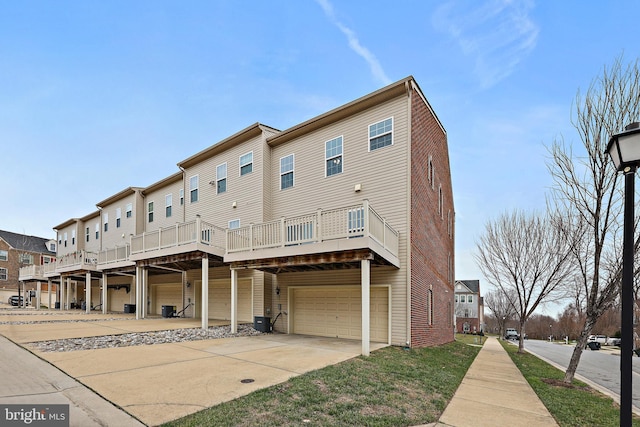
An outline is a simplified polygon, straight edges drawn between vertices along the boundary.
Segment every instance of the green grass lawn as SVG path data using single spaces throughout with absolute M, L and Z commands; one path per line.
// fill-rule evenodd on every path
M 298 426 L 306 424 L 317 426 L 343 426 L 347 425 L 386 426 L 407 426 L 433 422 L 437 420 L 452 397 L 481 347 L 458 342 L 454 342 L 446 345 L 430 348 L 408 350 L 398 347 L 389 347 L 373 352 L 370 357 L 359 357 L 296 377 L 284 383 L 254 392 L 246 396 L 216 406 L 166 424 L 164 426 Z M 467 336 L 464 340 L 476 338 L 481 337 Z
M 568 426 L 619 426 L 619 407 L 612 399 L 602 394 L 579 381 L 575 380 L 572 386 L 566 387 L 562 382 L 565 373 L 559 370 L 529 353 L 517 354 L 517 347 L 501 341 L 503 346 L 546 407 L 561 427 Z M 634 416 L 633 425 L 640 426 L 640 418 Z

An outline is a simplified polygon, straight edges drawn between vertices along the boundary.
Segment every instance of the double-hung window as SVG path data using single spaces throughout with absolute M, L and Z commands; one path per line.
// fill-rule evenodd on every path
M 88 227 L 86 227 L 85 234 L 85 241 L 88 242 L 89 242 L 90 236 L 90 228 Z
M 75 245 L 76 241 L 76 231 L 74 228 L 71 233 L 72 239 L 72 245 Z
M 63 235 L 64 245 L 64 247 L 67 247 L 68 235 L 68 234 L 66 231 Z
M 295 186 L 294 185 L 294 153 L 289 155 L 281 158 L 280 161 L 280 188 L 281 190 Z
M 8 251 L 4 250 L 0 250 L 0 261 L 8 261 Z
M 165 196 L 165 216 L 168 218 L 172 216 L 172 194 L 169 194 Z
M 116 208 L 116 228 L 120 228 L 121 224 L 121 208 Z
M 461 295 L 460 297 L 460 301 L 461 303 L 465 303 L 466 297 L 465 299 L 465 295 Z
M 240 156 L 239 164 L 240 166 L 240 176 L 243 176 L 252 172 L 253 168 L 253 152 L 250 152 Z
M 182 189 L 179 190 L 180 206 L 183 206 L 184 204 L 184 190 Z
M 336 174 L 342 173 L 343 161 L 343 138 L 344 137 L 340 136 L 325 143 L 325 153 L 326 175 L 327 177 Z
M 97 240 L 99 239 L 100 225 L 98 221 L 95 225 L 95 239 Z
M 148 202 L 148 221 L 149 223 L 153 222 L 154 218 L 154 203 L 155 202 L 152 201 Z
M 108 230 L 108 213 L 104 213 L 103 219 L 104 221 L 104 232 L 107 232 Z
M 216 187 L 217 195 L 226 192 L 227 188 L 227 163 L 222 164 L 217 166 L 216 171 Z
M 198 193 L 199 181 L 199 177 L 200 176 L 196 175 L 190 178 L 190 203 L 194 203 L 198 201 Z
M 473 302 L 473 298 L 472 295 L 468 295 L 467 298 L 467 303 L 471 303 Z
M 132 216 L 132 203 L 128 203 L 126 206 L 126 218 L 131 218 Z
M 393 144 L 393 118 L 389 118 L 387 119 L 376 123 L 369 126 L 369 151 L 373 151 L 379 148 L 385 147 Z
M 9 280 L 6 278 L 8 277 L 7 273 L 7 269 L 5 268 L 0 268 L 0 280 L 5 281 Z

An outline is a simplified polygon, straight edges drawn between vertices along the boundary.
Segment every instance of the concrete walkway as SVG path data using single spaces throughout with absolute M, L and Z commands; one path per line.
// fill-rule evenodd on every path
M 442 415 L 436 426 L 511 426 L 542 427 L 557 426 L 556 422 L 496 338 L 489 337 L 469 369 L 457 391 Z

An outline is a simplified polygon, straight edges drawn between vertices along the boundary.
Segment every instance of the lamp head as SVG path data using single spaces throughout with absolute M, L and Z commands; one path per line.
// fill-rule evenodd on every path
M 625 127 L 624 131 L 613 135 L 610 139 L 606 150 L 613 161 L 617 171 L 628 172 L 640 165 L 640 122 L 634 122 Z

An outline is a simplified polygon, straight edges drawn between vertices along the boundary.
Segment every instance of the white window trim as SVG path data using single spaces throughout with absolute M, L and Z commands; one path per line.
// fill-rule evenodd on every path
M 286 189 L 295 187 L 295 154 L 293 153 L 288 155 L 287 155 L 280 158 L 279 163 L 279 186 L 281 191 Z M 282 187 L 282 176 L 289 173 L 293 173 L 293 183 L 291 187 L 288 187 L 284 189 Z M 292 168 L 290 171 L 286 171 L 284 174 L 282 171 L 282 160 L 289 157 L 292 157 Z
M 430 155 L 428 158 L 428 179 L 431 185 L 431 189 L 435 189 L 434 169 L 432 156 Z
M 4 274 L 0 274 L 0 276 L 2 276 L 5 278 L 0 278 L 1 281 L 8 281 L 8 270 L 5 268 L 0 268 L 0 273 L 4 272 Z
M 128 203 L 126 206 L 126 208 L 125 217 L 130 218 L 128 217 L 132 217 L 132 203 Z M 131 215 L 128 214 L 131 213 Z
M 344 135 L 340 135 L 329 140 L 325 141 L 324 147 L 325 153 L 325 161 L 324 165 L 325 177 L 326 178 L 330 176 L 339 175 L 344 172 Z M 342 168 L 340 172 L 332 175 L 327 175 L 327 161 L 338 157 L 341 157 Z M 341 142 L 341 150 L 340 154 L 331 157 L 327 157 L 327 143 L 328 143 L 337 139 L 340 138 Z
M 251 151 L 239 156 L 239 176 L 243 176 L 242 171 L 243 166 L 247 166 L 250 164 L 252 165 L 252 169 L 251 172 L 246 173 L 245 175 L 249 175 L 249 174 L 253 173 L 253 151 Z M 251 161 L 247 163 L 243 164 L 242 161 L 242 157 L 249 155 L 250 153 L 251 155 Z
M 99 237 L 100 228 L 100 224 L 98 221 L 95 225 L 95 236 L 97 240 Z
M 225 185 L 225 190 L 222 192 L 218 192 L 218 182 L 224 180 L 226 184 L 228 184 L 227 180 L 228 174 L 228 166 L 227 162 L 222 163 L 216 166 L 216 177 L 215 182 L 216 190 L 216 194 L 222 194 L 227 192 L 227 185 Z M 218 169 L 222 167 L 223 165 L 224 167 L 224 177 L 222 177 L 222 178 L 218 176 Z
M 8 251 L 4 250 L 0 250 L 0 261 L 8 261 L 8 257 L 9 255 Z
M 147 223 L 150 223 L 154 221 L 155 219 L 155 204 L 153 200 L 147 202 Z M 150 220 L 152 214 L 153 218 L 153 219 Z
M 169 216 L 173 216 L 173 211 L 172 207 L 173 205 L 172 198 L 172 194 L 169 194 L 165 195 L 165 217 L 167 217 L 167 208 L 171 208 L 171 215 Z
M 228 221 L 228 227 L 229 229 L 233 229 L 240 228 L 241 226 L 241 224 L 240 219 L 236 219 Z M 238 226 L 234 228 L 232 228 L 232 223 L 235 223 L 233 222 L 237 222 Z
M 103 220 L 104 228 L 104 232 L 107 232 L 108 230 L 108 213 L 104 213 Z
M 367 133 L 367 144 L 368 152 L 371 152 L 371 139 L 379 137 L 385 135 L 385 134 L 376 135 L 376 136 L 372 138 L 370 135 L 370 127 L 377 124 L 385 121 L 391 119 L 391 131 L 389 132 L 391 135 L 391 144 L 388 146 L 393 146 L 395 142 L 394 133 L 395 126 L 394 117 L 392 116 L 375 122 L 368 125 L 366 129 Z M 383 147 L 377 148 L 372 151 L 376 151 L 387 146 Z
M 184 189 L 180 189 L 179 192 L 180 206 L 183 206 L 184 204 Z
M 194 175 L 189 178 L 189 188 L 190 204 L 193 203 L 197 203 L 199 199 L 199 175 Z M 198 192 L 198 196 L 195 201 L 192 201 L 191 193 L 195 190 Z M 192 181 L 195 177 L 196 185 L 193 189 L 192 187 Z

